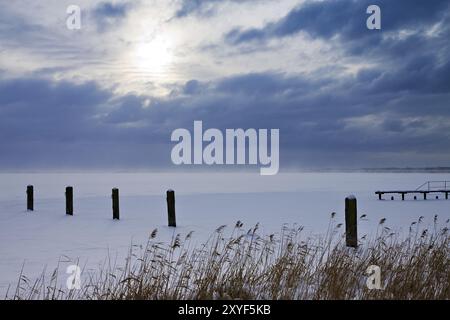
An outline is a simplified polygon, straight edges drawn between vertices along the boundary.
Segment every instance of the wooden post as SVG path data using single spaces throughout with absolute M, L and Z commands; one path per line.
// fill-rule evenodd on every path
M 32 185 L 28 185 L 27 188 L 27 192 L 26 190 L 27 196 L 27 210 L 29 211 L 33 211 L 34 209 L 34 188 Z
M 176 223 L 175 206 L 175 194 L 173 190 L 168 190 L 166 194 L 167 205 L 168 211 L 168 226 L 171 227 L 176 227 Z
M 113 215 L 113 219 L 115 219 L 120 220 L 119 209 L 119 189 L 115 188 L 113 189 L 112 190 L 112 203 Z
M 357 201 L 354 195 L 350 195 L 345 200 L 345 214 L 346 236 L 346 244 L 348 247 L 352 247 L 356 248 L 358 239 L 357 238 Z
M 445 199 L 448 200 L 448 196 L 449 192 L 445 192 Z
M 382 194 L 380 191 L 378 194 L 379 200 L 382 200 Z
M 427 194 L 425 191 L 423 194 L 424 198 L 424 200 L 427 200 Z
M 65 194 L 66 200 L 66 215 L 69 215 L 73 216 L 73 187 L 69 186 L 67 187 L 66 188 Z
M 405 199 L 405 193 L 400 194 L 402 195 L 402 201 L 406 200 Z

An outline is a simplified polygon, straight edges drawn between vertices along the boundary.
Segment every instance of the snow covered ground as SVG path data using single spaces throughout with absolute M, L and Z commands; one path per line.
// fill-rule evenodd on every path
M 152 230 L 158 228 L 158 240 L 169 241 L 176 232 L 183 236 L 194 230 L 194 242 L 203 243 L 218 226 L 227 225 L 232 228 L 239 219 L 249 228 L 260 222 L 260 234 L 278 233 L 284 223 L 304 225 L 307 233 L 318 234 L 325 232 L 329 222 L 331 212 L 337 212 L 336 220 L 344 223 L 344 197 L 353 193 L 358 199 L 358 215 L 367 214 L 368 220 L 359 222 L 359 235 L 374 234 L 380 218 L 386 218 L 388 226 L 399 232 L 407 231 L 411 222 L 424 215 L 424 225 L 433 225 L 434 214 L 439 214 L 439 224 L 450 218 L 450 200 L 434 200 L 378 201 L 374 191 L 382 189 L 414 189 L 427 180 L 450 180 L 450 174 L 397 173 L 305 173 L 279 174 L 275 176 L 261 176 L 256 173 L 222 173 L 218 174 L 198 173 L 133 173 L 36 174 L 25 173 L 21 174 L 0 174 L 0 295 L 4 295 L 9 285 L 15 285 L 23 264 L 25 273 L 30 279 L 39 276 L 45 267 L 52 271 L 60 260 L 62 269 L 79 259 L 80 263 L 93 269 L 109 255 L 121 259 L 126 256 L 131 243 L 144 243 Z M 165 195 L 166 189 L 174 189 L 176 194 L 177 229 L 167 227 L 167 213 Z M 114 186 L 120 189 L 121 221 L 112 221 L 111 190 Z M 69 185 L 74 187 L 74 217 L 65 216 L 64 188 Z M 35 212 L 27 212 L 25 192 L 27 184 L 33 184 L 35 188 Z

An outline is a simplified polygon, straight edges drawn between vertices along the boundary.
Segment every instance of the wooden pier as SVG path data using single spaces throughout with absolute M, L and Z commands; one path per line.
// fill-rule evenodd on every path
M 427 181 L 420 186 L 414 190 L 402 190 L 380 191 L 376 191 L 375 193 L 378 197 L 379 200 L 383 200 L 382 196 L 386 194 L 396 195 L 400 195 L 403 202 L 405 199 L 405 195 L 412 194 L 414 195 L 414 200 L 417 200 L 417 195 L 423 196 L 423 200 L 427 200 L 428 195 L 437 194 L 436 199 L 438 199 L 441 193 L 447 201 L 450 191 L 450 181 Z M 395 200 L 393 196 L 391 196 L 391 200 Z

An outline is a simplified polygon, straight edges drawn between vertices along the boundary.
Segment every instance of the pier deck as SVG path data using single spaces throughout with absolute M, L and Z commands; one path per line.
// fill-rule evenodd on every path
M 411 194 L 415 195 L 414 198 L 416 201 L 418 195 L 422 195 L 424 200 L 427 200 L 427 194 L 442 194 L 447 201 L 450 191 L 450 181 L 428 181 L 423 184 L 414 190 L 396 190 L 380 191 L 376 191 L 375 194 L 378 195 L 379 200 L 383 200 L 382 196 L 386 194 L 397 195 L 401 195 L 401 199 L 405 201 L 405 195 Z M 393 200 L 393 196 L 391 199 Z

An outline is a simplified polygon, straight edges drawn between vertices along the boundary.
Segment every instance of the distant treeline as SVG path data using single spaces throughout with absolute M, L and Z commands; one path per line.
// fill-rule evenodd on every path
M 343 172 L 354 173 L 358 172 L 379 173 L 393 173 L 391 172 L 398 173 L 450 173 L 450 167 L 382 167 L 378 168 L 352 168 L 354 169 L 346 168 L 333 168 L 311 169 L 307 169 L 301 170 L 304 172 Z
M 431 172 L 436 173 L 450 173 L 450 167 L 423 167 L 419 168 L 415 167 L 406 167 L 402 168 L 392 167 L 388 167 L 386 168 L 365 168 L 361 169 L 362 171 L 367 172 L 419 172 L 417 173 L 423 172 L 427 173 Z

